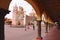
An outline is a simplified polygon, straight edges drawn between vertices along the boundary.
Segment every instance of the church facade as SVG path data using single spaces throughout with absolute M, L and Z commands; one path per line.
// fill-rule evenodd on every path
M 18 8 L 16 4 L 13 8 L 13 16 L 12 25 L 19 25 L 24 26 L 25 25 L 24 22 L 25 22 L 24 19 L 24 11 L 23 7 L 19 6 Z M 19 10 L 18 11 L 18 9 L 19 9 Z

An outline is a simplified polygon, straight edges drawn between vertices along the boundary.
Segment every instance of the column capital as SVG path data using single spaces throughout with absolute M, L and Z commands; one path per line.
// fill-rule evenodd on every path
M 36 20 L 37 22 L 41 22 L 43 20 Z

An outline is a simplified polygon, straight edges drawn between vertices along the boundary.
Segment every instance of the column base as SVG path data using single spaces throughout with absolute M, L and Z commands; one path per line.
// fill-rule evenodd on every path
M 37 37 L 36 40 L 42 40 L 42 37 Z

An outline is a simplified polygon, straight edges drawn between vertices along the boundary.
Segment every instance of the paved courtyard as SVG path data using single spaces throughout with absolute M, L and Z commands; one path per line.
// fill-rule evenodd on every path
M 38 34 L 37 27 L 36 27 L 34 31 L 32 28 L 28 29 L 25 31 L 25 28 L 20 28 L 10 27 L 10 25 L 5 25 L 5 40 L 36 40 L 36 38 Z M 44 32 L 45 34 L 45 28 L 43 26 L 42 31 L 42 35 L 40 36 L 44 37 L 45 36 Z

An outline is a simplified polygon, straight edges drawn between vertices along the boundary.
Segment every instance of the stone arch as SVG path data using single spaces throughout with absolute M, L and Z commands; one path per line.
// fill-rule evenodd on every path
M 36 12 L 37 16 L 37 20 L 41 20 L 42 13 L 40 12 L 39 8 L 35 2 L 31 0 L 24 0 L 27 1 L 30 5 L 31 3 L 31 5 L 34 9 Z M 13 0 L 10 0 L 8 4 L 7 2 L 7 7 L 4 8 L 8 9 L 9 8 L 10 2 Z
M 42 14 L 39 8 L 40 6 L 39 7 L 37 6 L 38 4 L 37 5 L 35 0 L 35 2 L 32 0 L 25 0 L 29 3 L 30 3 L 35 10 L 37 14 L 38 26 L 39 30 L 38 28 L 38 35 L 41 36 L 41 23 L 40 19 L 41 21 L 41 15 L 42 17 L 41 13 Z M 0 2 L 1 3 L 0 7 L 7 9 L 8 9 L 9 5 L 12 0 L 4 0 L 6 1 L 2 0 Z M 5 33 L 1 34 L 4 35 L 4 34 Z M 3 36 L 2 39 L 4 38 Z M 4 30 L 3 31 L 4 33 Z
M 5 0 L 0 0 L 0 8 L 8 9 L 9 5 L 12 0 L 7 0 L 3 1 Z
M 36 12 L 37 16 L 37 20 L 41 20 L 42 13 L 40 12 L 39 8 L 35 3 L 34 1 L 30 0 L 25 0 L 30 4 L 31 4 L 34 9 Z

